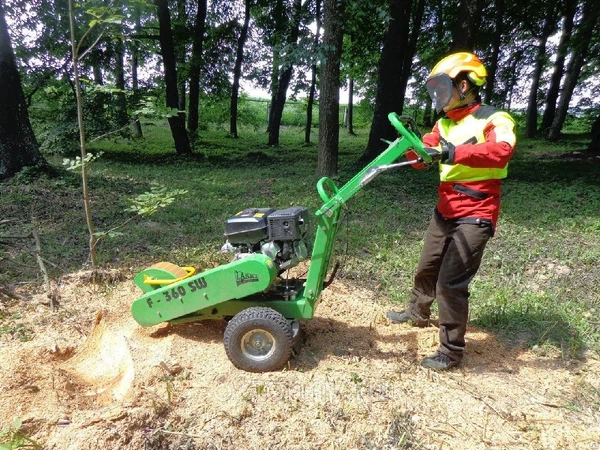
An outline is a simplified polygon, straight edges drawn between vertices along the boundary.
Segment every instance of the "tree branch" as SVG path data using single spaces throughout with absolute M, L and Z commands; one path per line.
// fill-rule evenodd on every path
M 79 40 L 79 42 L 76 47 L 76 57 L 79 53 L 80 48 L 86 37 L 96 28 L 97 24 L 97 21 L 94 25 L 87 29 L 85 33 L 83 35 Z M 90 47 L 88 47 L 88 49 L 94 46 L 93 45 Z M 101 32 L 100 37 L 102 34 Z
M 116 130 L 105 133 L 90 140 L 89 143 L 92 143 L 101 139 L 105 137 L 119 132 L 133 125 L 137 119 Z
M 53 310 L 55 306 L 54 301 L 52 294 L 50 280 L 44 262 L 43 258 L 41 256 L 41 244 L 39 236 L 37 232 L 36 221 L 32 216 L 32 234 L 35 241 L 35 255 L 45 283 L 46 287 L 46 291 L 47 295 L 50 300 L 50 309 Z
M 122 228 L 137 217 L 138 216 L 133 216 L 129 218 L 125 221 L 125 222 L 112 228 L 105 232 L 103 233 L 108 234 Z M 96 240 L 94 244 L 94 248 L 97 246 L 100 240 L 100 238 Z
M 0 287 L 0 294 L 5 296 L 11 299 L 23 301 L 26 301 L 27 299 L 13 292 L 8 289 L 1 286 Z
M 127 35 L 128 38 L 135 39 L 140 39 L 159 40 L 161 36 L 157 35 L 135 34 L 134 34 L 130 35 Z
M 103 36 L 104 35 L 104 31 L 103 30 L 94 42 L 93 42 L 91 46 L 89 46 L 79 57 L 78 55 L 77 61 L 80 61 L 84 59 L 93 49 Z

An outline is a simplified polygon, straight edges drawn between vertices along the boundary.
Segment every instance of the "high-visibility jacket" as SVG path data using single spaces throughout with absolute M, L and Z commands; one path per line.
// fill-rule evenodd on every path
M 453 144 L 455 148 L 450 161 L 439 165 L 440 174 L 439 199 L 436 210 L 446 219 L 479 219 L 496 225 L 500 206 L 501 180 L 507 176 L 507 166 L 516 145 L 515 124 L 509 114 L 478 102 L 472 105 L 447 112 L 445 117 L 437 121 L 432 131 L 423 137 L 424 144 L 429 147 L 438 148 L 443 140 Z

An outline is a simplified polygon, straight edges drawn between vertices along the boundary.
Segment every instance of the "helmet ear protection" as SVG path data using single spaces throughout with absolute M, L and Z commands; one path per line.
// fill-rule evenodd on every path
M 483 86 L 486 82 L 486 78 L 485 76 L 481 77 L 474 71 L 470 71 L 472 72 L 467 72 L 467 77 L 475 86 L 479 87 Z

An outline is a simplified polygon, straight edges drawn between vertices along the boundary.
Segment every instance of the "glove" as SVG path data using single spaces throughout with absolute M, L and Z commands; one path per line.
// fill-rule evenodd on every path
M 441 157 L 440 162 L 447 164 L 453 164 L 454 162 L 455 146 L 451 143 L 447 141 L 442 138 L 441 141 Z
M 428 147 L 424 147 L 424 149 L 432 159 L 432 163 L 439 161 L 440 163 L 453 164 L 455 147 L 453 144 L 446 141 L 442 141 L 441 146 L 441 150 L 437 150 L 433 148 Z
M 442 160 L 443 150 L 441 151 L 437 150 L 434 148 L 428 147 L 424 147 L 425 152 L 431 157 L 431 164 Z
M 416 169 L 425 169 L 429 165 L 439 161 L 439 162 L 449 164 L 453 163 L 455 147 L 452 143 L 442 140 L 441 147 L 441 151 L 430 147 L 424 147 L 424 149 L 432 159 L 431 163 L 428 164 L 424 163 L 418 163 L 412 164 L 412 167 Z M 406 160 L 415 160 L 419 159 L 418 154 L 412 149 L 408 149 L 405 153 Z

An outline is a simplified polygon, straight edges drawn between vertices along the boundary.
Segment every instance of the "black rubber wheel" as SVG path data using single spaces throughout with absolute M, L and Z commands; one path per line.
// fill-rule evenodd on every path
M 270 308 L 264 307 L 250 307 L 236 314 L 227 325 L 224 335 L 224 344 L 227 356 L 234 366 L 242 370 L 250 372 L 268 372 L 282 369 L 290 358 L 293 347 L 293 333 L 291 324 L 278 312 Z

